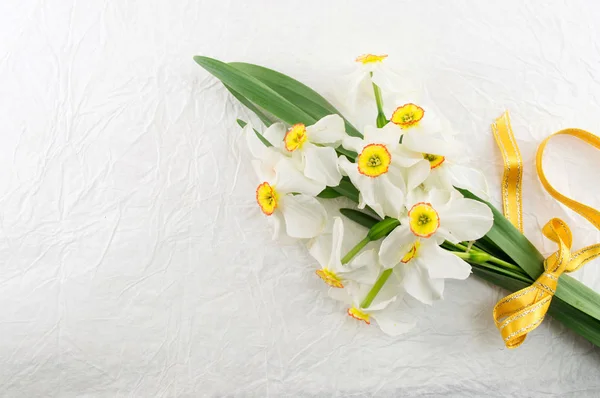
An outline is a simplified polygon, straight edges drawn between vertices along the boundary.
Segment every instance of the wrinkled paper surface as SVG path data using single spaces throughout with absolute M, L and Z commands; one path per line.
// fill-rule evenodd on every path
M 533 171 L 536 145 L 550 133 L 566 127 L 580 127 L 600 134 L 600 52 L 597 45 L 599 4 L 592 1 L 499 2 L 461 1 L 382 2 L 334 1 L 273 2 L 183 1 L 48 2 L 7 0 L 0 5 L 0 396 L 142 396 L 429 396 L 478 397 L 599 396 L 599 350 L 550 318 L 516 351 L 506 351 L 492 321 L 491 308 L 505 292 L 477 279 L 448 282 L 444 301 L 423 309 L 416 330 L 395 340 L 346 316 L 341 305 L 329 299 L 304 246 L 296 242 L 273 242 L 267 222 L 253 201 L 256 181 L 235 117 L 256 121 L 217 82 L 191 60 L 197 54 L 266 65 L 300 79 L 339 105 L 346 87 L 342 75 L 352 71 L 354 58 L 364 52 L 389 53 L 389 64 L 414 72 L 462 136 L 466 154 L 488 179 L 493 202 L 498 205 L 501 161 L 488 125 L 507 108 L 526 163 L 524 202 L 526 234 L 546 255 L 555 249 L 539 230 L 550 217 L 561 217 L 572 226 L 577 248 L 600 241 L 600 234 L 588 223 L 551 199 L 542 189 Z M 600 208 L 599 155 L 575 140 L 561 137 L 550 144 L 545 164 L 550 181 L 563 193 Z M 579 280 L 600 291 L 598 259 L 575 274 Z M 363 231 L 355 226 L 352 239 L 359 240 Z

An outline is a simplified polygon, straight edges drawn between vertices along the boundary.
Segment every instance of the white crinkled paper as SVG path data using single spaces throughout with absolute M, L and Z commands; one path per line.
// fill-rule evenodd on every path
M 1 396 L 401 396 L 598 396 L 598 350 L 549 317 L 516 352 L 504 349 L 490 312 L 504 292 L 477 279 L 447 282 L 446 299 L 427 309 L 415 331 L 395 339 L 350 319 L 339 304 L 329 299 L 321 281 L 314 274 L 315 264 L 302 244 L 272 242 L 269 226 L 253 201 L 256 182 L 236 118 L 251 118 L 224 88 L 191 60 L 197 54 L 261 64 L 298 78 L 341 105 L 342 74 L 351 71 L 353 58 L 364 52 L 388 52 L 390 63 L 421 78 L 440 109 L 468 141 L 473 162 L 487 176 L 494 203 L 499 204 L 499 184 L 502 165 L 488 125 L 507 108 L 526 164 L 524 203 L 526 235 L 546 254 L 555 249 L 539 232 L 549 217 L 561 217 L 572 226 L 576 247 L 600 242 L 600 232 L 544 193 L 535 176 L 533 160 L 537 144 L 550 133 L 566 127 L 580 127 L 599 134 L 600 54 L 596 46 L 598 4 L 591 1 L 504 2 L 486 3 L 477 1 L 415 2 L 306 1 L 301 3 L 197 1 L 42 2 L 9 0 L 0 4 L 0 385 Z M 594 150 L 562 136 L 547 149 L 545 167 L 550 180 L 561 192 L 600 208 L 597 172 L 600 160 Z M 574 274 L 588 285 L 600 291 L 598 259 Z

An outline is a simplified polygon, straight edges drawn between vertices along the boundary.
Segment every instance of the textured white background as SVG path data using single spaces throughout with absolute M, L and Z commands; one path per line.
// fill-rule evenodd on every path
M 501 164 L 488 125 L 507 107 L 526 160 L 525 232 L 546 254 L 554 248 L 542 240 L 539 228 L 553 215 L 572 221 L 577 247 L 600 241 L 593 227 L 550 200 L 534 177 L 532 159 L 537 143 L 549 133 L 570 125 L 600 132 L 600 50 L 597 43 L 600 3 L 593 1 L 306 1 L 171 1 L 165 0 L 67 1 L 2 0 L 0 10 L 0 397 L 58 396 L 188 396 L 451 396 L 599 396 L 600 354 L 591 345 L 548 318 L 517 351 L 505 350 L 490 317 L 493 304 L 504 292 L 476 279 L 448 284 L 445 300 L 426 310 L 416 331 L 394 340 L 345 316 L 341 306 L 327 298 L 323 284 L 313 275 L 314 265 L 301 245 L 271 242 L 267 223 L 252 201 L 256 184 L 235 118 L 249 116 L 216 81 L 191 61 L 194 54 L 264 64 L 304 81 L 333 100 L 343 87 L 338 76 L 353 69 L 352 58 L 364 52 L 387 52 L 391 63 L 411 70 L 425 81 L 434 98 L 469 143 L 475 165 L 485 171 L 497 204 Z M 568 139 L 556 141 L 547 158 L 552 181 L 564 192 L 599 207 L 598 154 Z M 584 282 L 600 291 L 598 261 L 577 274 Z

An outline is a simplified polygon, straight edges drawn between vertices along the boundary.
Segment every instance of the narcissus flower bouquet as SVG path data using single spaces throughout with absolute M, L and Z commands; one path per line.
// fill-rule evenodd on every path
M 399 335 L 413 328 L 417 322 L 405 310 L 407 295 L 430 306 L 443 297 L 445 279 L 467 280 L 471 273 L 511 291 L 533 289 L 542 276 L 554 272 L 533 245 L 497 210 L 486 201 L 487 186 L 481 173 L 465 165 L 460 149 L 460 137 L 419 86 L 390 70 L 385 64 L 386 56 L 368 54 L 357 58 L 349 96 L 349 108 L 371 106 L 378 111 L 372 125 L 358 130 L 318 93 L 298 81 L 270 69 L 246 63 L 226 63 L 200 55 L 194 58 L 197 63 L 221 81 L 234 97 L 256 114 L 264 126 L 260 127 L 238 120 L 253 159 L 252 164 L 257 176 L 256 207 L 272 225 L 275 238 L 285 235 L 304 241 L 317 266 L 312 271 L 328 288 L 329 296 L 344 303 L 347 315 L 366 324 L 375 324 L 388 335 Z M 500 330 L 510 323 L 516 331 L 501 333 L 508 347 L 517 346 L 541 321 L 546 311 L 596 345 L 600 345 L 600 295 L 568 276 L 559 274 L 560 282 L 553 301 L 536 294 L 525 307 L 494 313 Z M 366 227 L 364 238 L 348 251 L 342 251 L 347 234 L 341 216 Z M 329 216 L 322 202 L 342 196 L 355 203 L 355 207 L 339 209 L 338 215 Z M 534 322 L 518 325 L 522 320 L 537 313 L 536 305 L 545 309 Z M 503 308 L 519 301 L 508 297 Z M 559 250 L 554 257 L 566 254 Z

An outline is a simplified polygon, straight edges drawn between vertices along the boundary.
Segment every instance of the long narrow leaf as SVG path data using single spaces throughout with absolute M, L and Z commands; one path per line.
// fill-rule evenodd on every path
M 228 64 L 208 57 L 200 56 L 195 56 L 194 60 L 201 66 L 227 86 L 256 105 L 264 109 L 276 117 L 289 124 L 302 123 L 309 124 L 313 124 L 318 120 L 307 113 L 286 99 L 256 78 L 251 76 Z
M 266 127 L 270 126 L 273 122 L 266 114 L 255 105 L 242 95 L 226 84 L 224 85 L 233 96 L 250 110 L 257 115 L 257 116 Z
M 379 222 L 377 219 L 367 214 L 354 209 L 345 208 L 341 208 L 339 211 L 345 216 L 349 219 L 369 229 Z
M 256 78 L 285 98 L 315 118 L 319 119 L 330 114 L 338 114 L 343 117 L 339 111 L 324 98 L 314 90 L 300 82 L 286 75 L 268 68 L 253 64 L 238 62 L 234 62 L 229 64 L 245 73 Z M 362 134 L 345 119 L 346 129 L 347 133 L 352 136 L 362 137 Z

